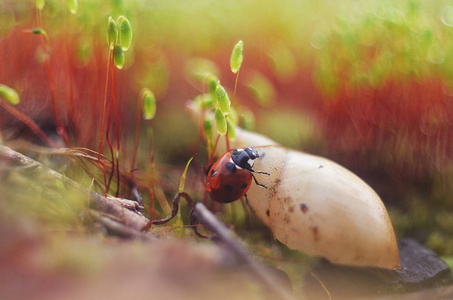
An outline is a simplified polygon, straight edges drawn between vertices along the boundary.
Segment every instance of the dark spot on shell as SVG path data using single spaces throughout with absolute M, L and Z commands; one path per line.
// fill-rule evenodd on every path
M 313 231 L 314 239 L 317 242 L 319 239 L 319 231 L 317 226 L 313 226 L 312 228 L 311 226 L 312 233 Z
M 270 215 L 270 211 L 268 210 L 266 210 L 266 214 L 269 218 Z
M 294 206 L 290 206 L 289 208 L 289 212 L 293 213 L 294 211 Z
M 306 213 L 308 210 L 308 206 L 304 203 L 303 202 L 300 206 L 303 213 Z
M 285 214 L 283 218 L 284 223 L 289 224 L 290 222 L 289 215 Z
M 233 191 L 234 188 L 230 185 L 226 185 L 225 184 L 224 189 L 228 191 Z
M 323 168 L 324 166 L 323 165 L 319 165 L 319 168 Z
M 291 202 L 291 197 L 286 197 L 283 199 L 283 203 L 288 204 L 292 203 Z
M 231 162 L 227 162 L 225 165 L 226 168 L 229 172 L 234 173 L 235 173 L 237 169 L 235 164 Z
M 245 183 L 241 185 L 241 189 L 244 189 L 249 185 Z
M 211 170 L 211 176 L 210 174 L 211 178 L 215 176 L 217 173 L 215 170 Z

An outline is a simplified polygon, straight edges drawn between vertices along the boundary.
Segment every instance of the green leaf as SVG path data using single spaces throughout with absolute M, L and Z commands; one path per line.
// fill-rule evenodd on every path
M 117 21 L 118 21 L 119 30 L 118 31 L 118 35 L 119 45 L 121 45 L 123 51 L 127 51 L 131 45 L 133 33 L 132 32 L 132 28 L 130 23 L 128 19 L 124 16 L 120 16 Z
M 156 113 L 156 100 L 154 94 L 147 88 L 142 91 L 142 111 L 143 119 L 148 120 L 150 120 L 154 118 Z
M 228 117 L 227 119 L 227 128 L 228 138 L 232 141 L 234 142 L 236 139 L 236 134 L 235 127 L 229 119 Z
M 116 46 L 114 50 L 114 62 L 116 66 L 118 69 L 122 69 L 123 68 L 125 59 L 124 54 L 122 50 L 121 46 L 117 45 Z
M 45 5 L 45 1 L 43 0 L 36 0 L 36 7 L 38 10 L 42 10 L 43 9 Z
M 221 135 L 224 136 L 227 132 L 227 122 L 225 118 L 225 116 L 219 108 L 216 108 L 215 113 L 215 124 L 217 128 L 217 132 Z
M 227 94 L 225 90 L 220 84 L 220 82 L 218 82 L 215 93 L 216 95 L 216 97 L 219 107 L 224 115 L 228 115 L 230 111 L 230 105 L 231 103 Z
M 231 55 L 230 62 L 231 71 L 235 74 L 239 71 L 243 60 L 243 43 L 241 39 L 234 47 Z
M 108 19 L 107 37 L 107 41 L 111 49 L 113 49 L 117 33 L 116 28 L 116 24 L 112 17 L 110 15 Z
M 213 100 L 216 100 L 216 96 L 215 95 L 218 81 L 219 81 L 217 77 L 215 75 L 211 74 L 206 77 L 208 78 L 206 78 L 209 89 L 209 91 L 213 98 Z
M 20 103 L 20 98 L 17 92 L 13 89 L 5 85 L 1 84 L 0 85 L 0 97 L 1 97 L 9 103 L 13 105 L 16 105 Z
M 78 9 L 78 1 L 76 0 L 66 0 L 67 6 L 69 10 L 72 14 L 76 14 Z

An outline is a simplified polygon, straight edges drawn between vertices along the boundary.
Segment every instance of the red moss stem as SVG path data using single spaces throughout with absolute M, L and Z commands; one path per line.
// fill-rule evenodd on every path
M 51 94 L 51 98 L 54 116 L 57 128 L 57 132 L 63 140 L 66 146 L 70 148 L 69 140 L 64 126 L 59 115 L 56 96 L 56 90 L 55 83 L 52 72 L 50 62 L 50 43 L 47 36 L 47 39 L 45 39 L 43 34 L 40 34 L 40 43 L 43 50 L 45 54 L 45 62 L 47 75 L 48 77 Z M 40 11 L 41 10 L 37 9 L 37 15 L 36 15 L 38 27 L 41 27 L 41 16 Z
M 103 171 L 104 181 L 105 191 L 105 195 L 107 195 L 108 191 L 108 189 L 106 175 L 105 169 L 101 162 L 101 158 L 102 146 L 104 134 L 105 118 L 106 113 L 107 95 L 108 91 L 109 71 L 110 65 L 113 61 L 113 53 L 111 48 L 109 47 L 108 61 L 107 66 L 106 77 L 104 93 L 103 110 L 101 127 L 100 138 L 98 156 L 98 164 L 102 170 Z
M 52 140 L 41 130 L 37 124 L 26 115 L 22 112 L 18 110 L 14 107 L 2 99 L 0 97 L 0 106 L 1 106 L 9 113 L 17 118 L 27 126 L 45 143 L 50 147 L 55 148 L 60 148 L 59 145 Z
M 109 147 L 110 152 L 111 156 L 111 160 L 112 168 L 110 173 L 108 182 L 107 187 L 107 189 L 111 189 L 110 188 L 111 181 L 115 172 L 115 163 L 113 151 L 113 147 L 110 141 L 109 134 L 110 132 L 111 118 L 112 102 L 110 102 L 109 109 L 109 113 L 107 125 L 106 136 L 106 141 Z
M 138 149 L 139 141 L 140 129 L 141 117 L 142 111 L 143 99 L 142 95 L 140 95 L 138 103 L 136 115 L 135 130 L 135 134 L 134 147 L 132 153 L 132 157 L 130 167 L 131 175 L 132 179 L 133 177 L 134 172 L 131 171 L 135 168 L 136 156 Z

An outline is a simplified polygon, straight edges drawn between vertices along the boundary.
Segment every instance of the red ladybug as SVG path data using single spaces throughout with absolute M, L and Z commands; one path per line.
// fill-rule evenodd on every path
M 265 188 L 267 187 L 262 184 L 258 183 L 253 173 L 270 175 L 265 172 L 257 171 L 253 170 L 254 160 L 259 157 L 258 152 L 252 148 L 249 147 L 244 149 L 238 148 L 226 153 L 215 163 L 212 166 L 207 172 L 207 178 L 206 189 L 210 194 L 212 199 L 221 203 L 229 203 L 239 199 L 246 194 L 251 184 L 253 178 L 256 184 Z

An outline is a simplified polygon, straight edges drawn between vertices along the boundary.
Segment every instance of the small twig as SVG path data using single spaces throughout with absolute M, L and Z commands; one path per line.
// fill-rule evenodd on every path
M 126 226 L 112 218 L 107 215 L 103 214 L 93 210 L 90 211 L 91 216 L 97 221 L 101 223 L 111 232 L 122 238 L 137 239 L 142 241 L 149 242 L 156 241 L 157 238 L 151 235 L 145 234 L 137 230 Z
M 217 236 L 216 240 L 223 244 L 242 262 L 248 266 L 250 270 L 263 285 L 271 291 L 279 299 L 295 299 L 292 295 L 278 284 L 278 280 L 273 276 L 262 266 L 251 259 L 247 251 L 240 244 L 230 231 L 214 214 L 209 211 L 203 203 L 197 202 L 194 207 L 193 215 L 197 220 L 200 223 L 208 226 L 211 231 Z

